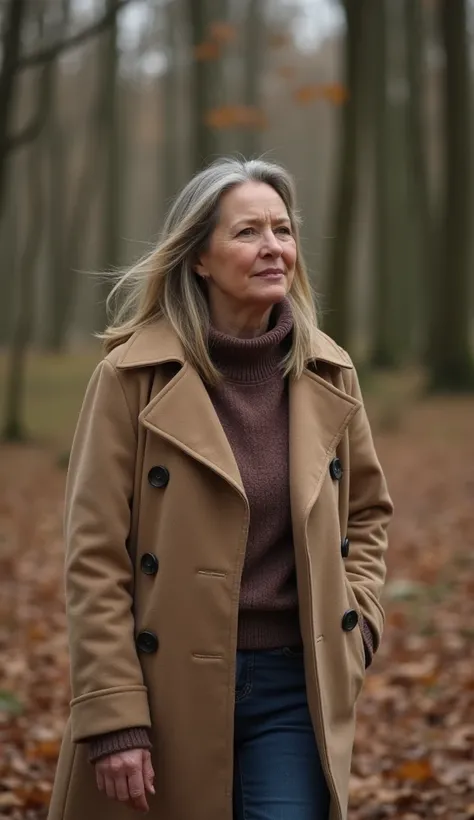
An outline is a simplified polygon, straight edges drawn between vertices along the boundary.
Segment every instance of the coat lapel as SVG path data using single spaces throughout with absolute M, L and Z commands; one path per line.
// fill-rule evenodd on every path
M 307 370 L 300 379 L 291 381 L 289 394 L 290 398 L 289 412 L 290 486 L 292 514 L 294 521 L 305 522 L 316 501 L 331 460 L 347 426 L 361 404 L 358 400 L 340 390 L 319 376 Z
M 202 381 L 196 371 L 186 363 L 179 372 L 168 384 L 144 409 L 140 415 L 140 420 L 146 427 L 170 441 L 178 447 L 210 468 L 220 475 L 238 490 L 240 494 L 245 495 L 240 473 L 230 445 Z
M 176 446 L 220 475 L 245 497 L 243 485 L 237 464 L 230 445 L 204 385 L 198 374 L 187 362 L 184 349 L 176 333 L 167 320 L 163 318 L 134 333 L 125 345 L 116 367 L 123 370 L 161 365 L 172 362 L 180 365 L 179 371 L 140 413 L 140 422 L 149 429 L 170 441 Z

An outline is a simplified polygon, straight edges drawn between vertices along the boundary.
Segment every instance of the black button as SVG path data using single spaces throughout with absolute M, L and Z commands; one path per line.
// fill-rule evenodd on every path
M 148 575 L 154 575 L 157 573 L 159 564 L 158 559 L 154 554 L 150 553 L 146 553 L 142 556 L 140 565 L 142 572 Z
M 342 558 L 346 558 L 349 556 L 350 546 L 350 542 L 347 536 L 342 540 L 341 545 L 341 552 Z
M 345 631 L 351 631 L 357 626 L 359 618 L 357 610 L 350 609 L 345 612 L 342 619 L 342 629 Z
M 158 647 L 158 639 L 155 633 L 146 630 L 139 633 L 136 638 L 136 645 L 139 650 L 145 653 L 151 654 L 157 651 Z
M 340 459 L 336 457 L 331 462 L 329 468 L 330 474 L 333 480 L 338 481 L 342 480 L 343 472 L 343 468 Z
M 161 466 L 155 466 L 151 468 L 148 474 L 148 480 L 151 485 L 156 488 L 162 488 L 166 486 L 169 481 L 169 472 L 166 467 L 159 465 Z

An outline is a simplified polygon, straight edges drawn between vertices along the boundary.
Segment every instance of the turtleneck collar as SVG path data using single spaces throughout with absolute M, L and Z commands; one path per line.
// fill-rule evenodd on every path
M 289 336 L 293 327 L 293 319 L 290 301 L 286 298 L 281 302 L 276 304 L 272 311 L 270 319 L 269 330 L 260 336 L 248 339 L 230 336 L 220 332 L 211 325 L 208 333 L 209 350 L 212 361 L 226 379 L 236 382 L 256 383 L 266 380 L 272 376 L 280 369 L 281 363 L 289 347 Z

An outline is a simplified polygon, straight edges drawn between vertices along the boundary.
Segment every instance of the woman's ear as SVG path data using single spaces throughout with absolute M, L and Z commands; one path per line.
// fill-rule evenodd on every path
M 199 261 L 193 266 L 195 271 L 200 277 L 204 279 L 208 278 L 208 272 L 205 267 L 202 263 L 201 260 L 197 260 Z

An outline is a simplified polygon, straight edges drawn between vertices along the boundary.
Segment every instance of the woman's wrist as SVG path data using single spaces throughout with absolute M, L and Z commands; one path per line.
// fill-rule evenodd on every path
M 371 664 L 373 660 L 374 654 L 374 640 L 372 631 L 370 626 L 366 619 L 362 617 L 361 630 L 363 639 L 365 656 L 365 668 L 367 669 Z
M 151 749 L 152 747 L 147 727 L 132 727 L 125 729 L 116 731 L 90 738 L 88 742 L 88 755 L 89 761 L 93 763 L 102 757 L 123 751 L 136 748 L 142 748 Z

